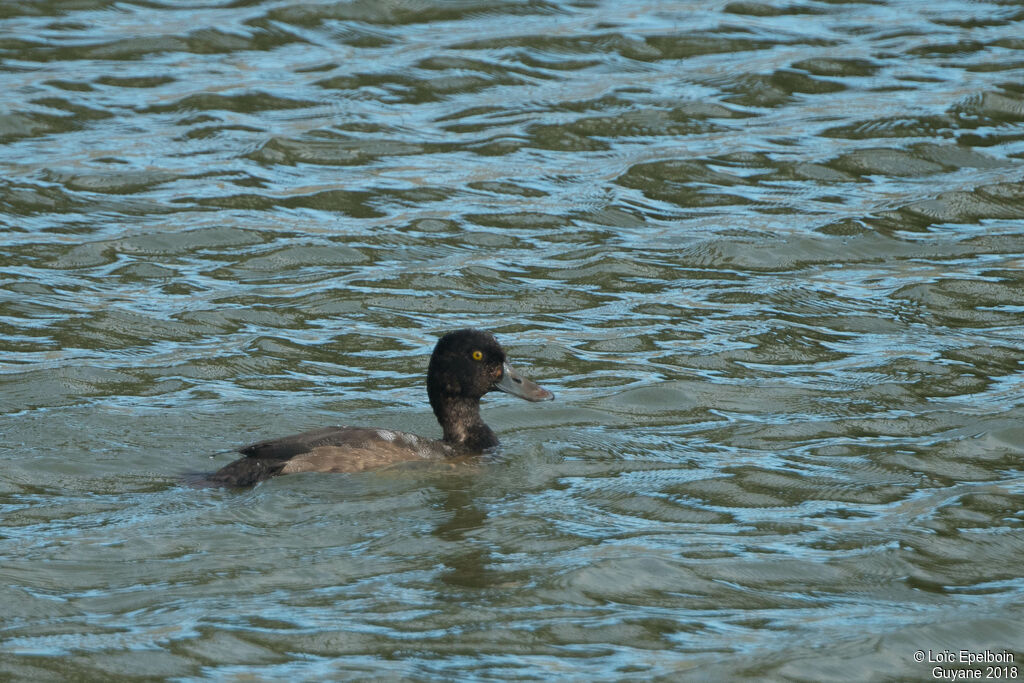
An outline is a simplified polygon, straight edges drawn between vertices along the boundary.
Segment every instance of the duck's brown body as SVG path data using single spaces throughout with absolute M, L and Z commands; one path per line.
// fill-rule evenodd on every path
M 384 467 L 405 461 L 427 459 L 443 459 L 457 454 L 455 449 L 441 441 L 426 439 L 413 434 L 382 429 L 354 427 L 326 427 L 282 438 L 263 441 L 242 448 L 238 451 L 246 456 L 231 463 L 207 478 L 212 483 L 230 486 L 247 486 L 277 475 L 304 472 L 357 472 Z

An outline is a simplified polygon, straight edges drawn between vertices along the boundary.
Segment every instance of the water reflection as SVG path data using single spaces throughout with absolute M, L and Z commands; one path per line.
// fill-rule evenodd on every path
M 445 568 L 438 578 L 446 584 L 461 588 L 489 588 L 494 586 L 497 577 L 490 567 L 493 562 L 492 553 L 483 543 L 473 543 L 473 532 L 482 528 L 487 516 L 486 512 L 475 499 L 471 481 L 460 477 L 461 481 L 444 482 L 444 488 L 438 492 L 438 499 L 435 504 L 445 511 L 448 519 L 434 528 L 432 534 L 443 542 L 442 547 L 452 548 L 451 554 L 442 551 L 439 557 Z

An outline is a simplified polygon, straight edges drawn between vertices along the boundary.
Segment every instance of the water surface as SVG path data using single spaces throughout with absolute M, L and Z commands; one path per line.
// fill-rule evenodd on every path
M 1024 365 L 1024 6 L 1010 2 L 444 2 L 104 2 L 5 2 L 0 9 L 0 506 L 0 678 L 26 679 L 341 680 L 372 676 L 415 679 L 824 680 L 931 679 L 933 664 L 914 661 L 915 651 L 1008 651 L 1024 664 Z M 558 395 L 542 406 L 489 396 L 483 414 L 503 439 L 503 451 L 475 464 L 406 466 L 368 474 L 281 477 L 246 491 L 190 488 L 183 477 L 227 464 L 226 448 L 328 424 L 364 424 L 439 435 L 422 388 L 428 354 L 439 333 L 467 324 L 495 331 L 518 367 Z

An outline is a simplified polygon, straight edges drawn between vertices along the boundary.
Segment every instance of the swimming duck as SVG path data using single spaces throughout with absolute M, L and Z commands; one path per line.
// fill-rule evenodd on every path
M 357 472 L 409 460 L 432 459 L 479 454 L 498 445 L 498 439 L 480 416 L 479 403 L 482 396 L 492 390 L 503 391 L 530 401 L 553 400 L 552 393 L 518 374 L 507 362 L 505 352 L 491 333 L 473 329 L 463 329 L 442 335 L 432 352 L 427 374 L 427 393 L 434 413 L 443 430 L 443 439 L 436 440 L 394 430 L 357 427 L 327 427 L 245 446 L 237 451 L 245 455 L 206 478 L 209 483 L 227 486 L 248 486 L 274 476 L 302 472 Z

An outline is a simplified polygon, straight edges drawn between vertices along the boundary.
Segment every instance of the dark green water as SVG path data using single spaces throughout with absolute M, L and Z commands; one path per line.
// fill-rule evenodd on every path
M 346 679 L 795 680 L 932 680 L 934 663 L 915 661 L 915 651 L 1007 652 L 1024 667 L 1024 8 L 1017 2 L 493 2 L 471 1 L 4 2 L 0 7 L 0 679 L 342 680 Z M 366 424 L 439 436 L 422 387 L 428 353 L 440 332 L 469 325 L 494 330 L 522 371 L 557 393 L 556 403 L 534 405 L 492 395 L 483 409 L 504 450 L 476 465 L 406 467 L 359 475 L 294 475 L 243 492 L 188 488 L 182 476 L 226 465 L 225 448 L 328 424 Z

